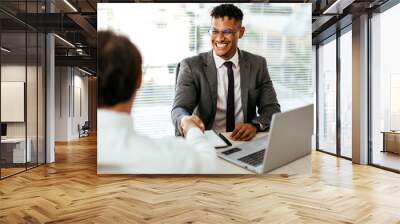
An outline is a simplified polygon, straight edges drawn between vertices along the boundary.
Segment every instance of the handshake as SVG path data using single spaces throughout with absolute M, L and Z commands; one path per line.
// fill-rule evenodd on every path
M 181 125 L 182 131 L 184 136 L 187 136 L 186 135 L 189 130 L 190 129 L 194 127 L 198 127 L 203 133 L 205 129 L 205 127 L 203 122 L 198 116 L 194 115 L 190 115 L 192 116 L 183 116 L 181 120 Z
M 233 140 L 238 141 L 248 141 L 255 137 L 255 136 L 257 132 L 257 128 L 253 124 L 247 123 L 240 123 L 242 124 L 237 124 L 234 130 L 229 137 Z M 181 120 L 181 126 L 183 135 L 186 136 L 187 132 L 192 128 L 194 127 L 198 127 L 203 133 L 205 129 L 205 126 L 203 122 L 199 117 L 195 115 L 189 115 L 191 116 L 186 115 L 188 116 L 183 116 Z

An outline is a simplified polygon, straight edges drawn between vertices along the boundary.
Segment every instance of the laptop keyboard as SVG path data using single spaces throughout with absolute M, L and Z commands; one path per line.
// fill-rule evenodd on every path
M 249 164 L 253 166 L 258 166 L 262 164 L 263 162 L 265 151 L 265 149 L 263 149 L 261 150 L 243 157 L 238 159 L 240 161 Z

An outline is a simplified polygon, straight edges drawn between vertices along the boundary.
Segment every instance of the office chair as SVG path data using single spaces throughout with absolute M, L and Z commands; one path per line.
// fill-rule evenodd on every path
M 88 133 L 90 128 L 89 121 L 85 121 L 84 125 L 81 128 L 79 124 L 78 126 L 79 134 L 79 138 L 82 137 L 86 137 L 90 134 Z

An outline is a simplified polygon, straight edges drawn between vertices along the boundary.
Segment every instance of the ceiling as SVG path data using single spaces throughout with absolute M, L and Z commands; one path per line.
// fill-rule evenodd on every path
M 152 1 L 146 0 L 142 1 L 82 0 L 6 0 L 1 0 L 0 5 L 0 16 L 1 28 L 3 33 L 2 38 L 2 44 L 9 42 L 12 48 L 17 49 L 14 54 L 18 54 L 18 49 L 25 50 L 17 46 L 24 46 L 25 41 L 24 34 L 26 28 L 28 31 L 53 32 L 59 36 L 55 40 L 56 65 L 79 66 L 95 73 L 96 69 L 96 41 L 97 19 L 97 3 L 122 2 L 172 2 L 170 1 Z M 312 34 L 314 42 L 319 39 L 329 34 L 324 34 L 331 27 L 335 25 L 337 21 L 346 17 L 351 17 L 383 4 L 387 0 L 302 0 L 272 0 L 268 1 L 251 1 L 253 2 L 288 3 L 286 2 L 299 3 L 312 3 Z M 30 47 L 35 48 L 34 42 L 28 45 L 28 53 L 33 51 Z

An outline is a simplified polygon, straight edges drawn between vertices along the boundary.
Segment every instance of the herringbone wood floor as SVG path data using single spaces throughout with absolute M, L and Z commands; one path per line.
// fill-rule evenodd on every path
M 173 223 L 374 223 L 400 223 L 400 175 L 367 166 L 352 165 L 350 161 L 336 158 L 316 151 L 313 155 L 313 174 L 309 176 L 139 176 L 96 176 L 96 141 L 95 136 L 66 144 L 56 144 L 56 163 L 40 167 L 7 179 L 0 181 L 0 223 Z

